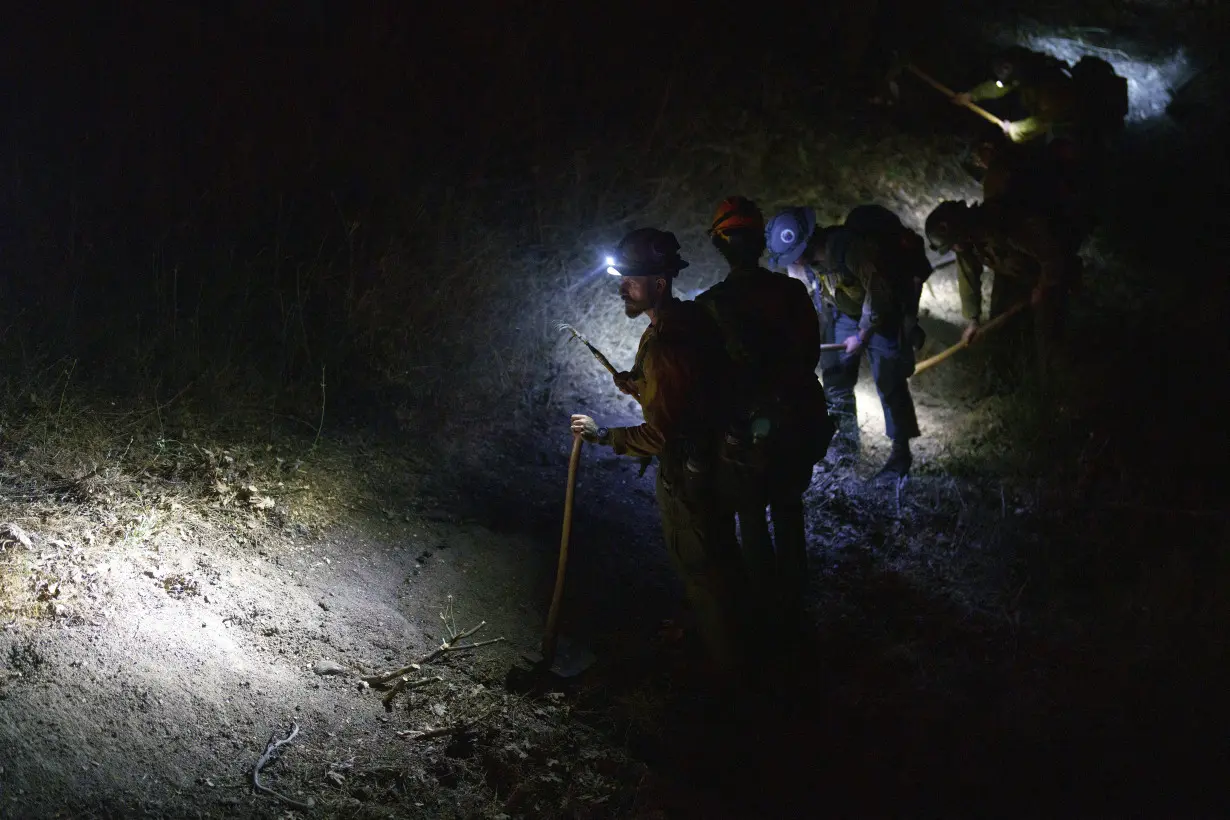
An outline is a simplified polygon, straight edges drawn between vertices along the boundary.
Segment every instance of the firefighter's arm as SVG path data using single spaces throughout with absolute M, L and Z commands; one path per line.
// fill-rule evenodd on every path
M 1013 90 L 1013 87 L 993 79 L 991 79 L 976 86 L 965 93 L 971 102 L 975 102 L 998 99 L 1005 97 Z
M 1042 135 L 1050 125 L 1047 120 L 1037 116 L 1032 116 L 1021 120 L 1008 123 L 1004 129 L 1007 136 L 1012 142 L 1018 144 L 1030 141 Z
M 971 253 L 967 251 L 958 251 L 956 257 L 958 273 L 958 289 L 960 297 L 962 315 L 967 321 L 976 322 L 980 320 L 982 311 L 982 276 L 984 268 L 981 262 Z
M 611 428 L 608 432 L 610 445 L 616 454 L 637 457 L 650 457 L 660 454 L 664 446 L 664 439 L 662 435 L 653 425 L 646 422 L 640 425 L 628 427 Z
M 1033 217 L 1023 221 L 1012 241 L 1018 251 L 1031 257 L 1037 262 L 1039 269 L 1037 289 L 1043 292 L 1067 285 L 1073 256 L 1067 244 L 1058 237 L 1044 218 Z
M 637 457 L 657 456 L 664 448 L 665 439 L 661 432 L 647 420 L 639 425 L 624 427 L 611 428 L 607 434 L 610 445 L 616 454 Z M 642 407 L 650 406 L 656 395 L 657 387 L 651 356 L 645 356 L 643 361 L 642 376 L 637 382 Z
M 880 331 L 892 315 L 898 314 L 895 303 L 895 295 L 891 286 L 875 262 L 868 260 L 860 263 L 855 270 L 865 293 L 859 326 L 861 339 L 865 343 L 872 333 Z
M 789 301 L 790 314 L 789 319 L 793 340 L 802 366 L 814 370 L 819 362 L 822 337 L 819 316 L 809 296 L 804 288 L 791 289 L 798 294 Z

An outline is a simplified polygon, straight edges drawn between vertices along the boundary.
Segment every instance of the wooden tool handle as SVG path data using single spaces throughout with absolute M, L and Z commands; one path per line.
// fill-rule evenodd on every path
M 566 571 L 572 522 L 576 480 L 584 439 L 579 435 L 575 435 L 570 457 L 566 491 L 564 514 L 555 585 L 549 610 L 542 648 L 542 664 L 544 669 L 549 669 L 554 662 L 558 638 L 558 622 Z
M 1016 304 L 1003 313 L 990 320 L 979 328 L 975 341 L 987 333 L 994 330 L 1002 325 L 1015 315 L 1030 306 L 1030 302 L 1026 301 Z M 958 343 L 935 355 L 917 364 L 914 371 L 914 376 L 944 361 L 964 348 L 968 347 L 970 343 L 963 339 Z
M 950 99 L 956 97 L 956 92 L 931 77 L 913 65 L 908 65 L 907 69 L 929 85 Z M 962 104 L 967 108 L 996 126 L 1002 128 L 1002 120 L 980 106 L 972 102 Z

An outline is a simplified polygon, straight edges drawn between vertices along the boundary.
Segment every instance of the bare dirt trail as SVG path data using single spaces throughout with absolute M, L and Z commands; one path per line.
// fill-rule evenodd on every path
M 1030 626 L 1010 561 L 1050 537 L 1031 486 L 948 473 L 961 428 L 923 421 L 928 444 L 903 498 L 864 486 L 859 477 L 875 467 L 878 425 L 868 421 L 861 461 L 818 471 L 808 498 L 816 633 L 776 671 L 772 691 L 738 714 L 707 699 L 688 622 L 663 551 L 650 471 L 597 448 L 587 448 L 582 466 L 563 629 L 597 651 L 599 663 L 580 691 L 558 698 L 522 699 L 504 691 L 504 674 L 522 650 L 537 646 L 552 579 L 569 443 L 563 414 L 482 449 L 454 451 L 443 469 L 405 482 L 423 489 L 402 499 L 394 486 L 373 487 L 375 515 L 360 513 L 317 536 L 287 524 L 162 534 L 142 546 L 81 561 L 97 583 L 93 597 L 59 618 L 15 622 L 0 633 L 0 811 L 6 817 L 276 817 L 289 808 L 251 789 L 252 768 L 270 738 L 297 723 L 302 732 L 265 775 L 266 784 L 324 817 L 808 816 L 819 800 L 872 812 L 905 805 L 1041 808 L 1071 779 L 1094 778 L 1119 792 L 1079 791 L 1091 809 L 1131 803 L 1130 782 L 1149 792 L 1143 748 L 1188 763 L 1188 782 L 1199 784 L 1208 764 L 1179 742 L 1209 720 L 1195 691 L 1156 677 L 1156 665 L 1125 679 L 1122 658 L 1071 636 L 1047 635 Z M 390 712 L 350 674 L 318 674 L 321 660 L 364 671 L 397 668 L 439 645 L 450 600 L 457 628 L 488 622 L 477 637 L 506 637 L 507 643 L 449 657 L 418 674 L 445 678 L 400 698 Z M 398 735 L 481 718 L 472 734 L 417 742 Z M 977 362 L 960 359 L 934 375 L 961 381 Z M 685 627 L 682 645 L 662 636 L 667 618 Z M 65 551 L 37 534 L 30 553 Z M 1155 721 L 1139 719 L 1145 704 L 1164 705 Z
M 283 735 L 293 721 L 303 730 L 274 773 L 278 789 L 295 799 L 320 798 L 329 764 L 390 754 L 406 746 L 393 732 L 413 726 L 403 713 L 390 717 L 374 691 L 360 691 L 351 675 L 317 675 L 312 666 L 323 660 L 365 670 L 395 668 L 428 651 L 444 637 L 439 615 L 450 603 L 459 625 L 489 624 L 476 638 L 504 636 L 507 640 L 455 665 L 470 668 L 474 686 L 499 683 L 498 674 L 521 650 L 536 645 L 541 615 L 531 600 L 534 564 L 524 556 L 539 549 L 522 538 L 493 533 L 478 526 L 365 522 L 367 526 L 338 529 L 322 540 L 268 541 L 258 550 L 162 544 L 157 565 L 115 559 L 104 573 L 101 606 L 55 628 L 21 623 L 0 633 L 3 680 L 0 719 L 0 805 L 4 816 L 276 816 L 281 810 L 268 798 L 251 794 L 250 770 L 273 730 Z M 166 567 L 199 580 L 193 592 L 173 598 L 160 581 Z M 439 713 L 426 713 L 434 724 L 446 723 L 455 680 L 425 696 L 442 705 Z
M 281 516 L 189 521 L 105 548 L 54 539 L 27 520 L 31 546 L 9 543 L 4 571 L 14 576 L 22 567 L 72 564 L 74 581 L 32 617 L 15 618 L 0 631 L 0 817 L 282 817 L 288 807 L 252 789 L 252 769 L 273 733 L 283 738 L 295 723 L 301 732 L 264 776 L 267 784 L 295 802 L 314 801 L 314 816 L 470 817 L 551 813 L 650 811 L 672 787 L 647 785 L 645 766 L 628 758 L 619 740 L 570 718 L 571 702 L 508 695 L 504 676 L 541 638 L 559 539 L 569 436 L 564 432 L 478 453 L 454 453 L 446 471 L 374 481 L 358 505 L 342 523 L 315 534 Z M 665 559 L 652 491 L 654 473 L 638 478 L 635 464 L 589 447 L 583 468 L 562 631 L 605 657 L 613 644 L 651 644 L 662 619 L 679 617 L 679 597 Z M 452 628 L 461 631 L 486 621 L 474 640 L 504 638 L 502 643 L 448 656 L 423 668 L 416 677 L 444 677 L 383 707 L 380 692 L 361 686 L 361 675 L 400 668 L 436 648 Z M 459 749 L 451 735 L 418 743 L 398 735 L 478 719 L 479 742 Z

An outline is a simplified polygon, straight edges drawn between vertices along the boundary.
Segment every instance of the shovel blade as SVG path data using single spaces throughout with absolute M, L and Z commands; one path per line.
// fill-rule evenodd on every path
M 564 636 L 559 636 L 557 643 L 555 656 L 549 669 L 542 670 L 560 678 L 571 678 L 579 676 L 589 669 L 596 661 L 595 654 L 582 645 L 571 640 Z M 539 650 L 524 653 L 522 658 L 536 669 L 542 669 L 544 658 Z

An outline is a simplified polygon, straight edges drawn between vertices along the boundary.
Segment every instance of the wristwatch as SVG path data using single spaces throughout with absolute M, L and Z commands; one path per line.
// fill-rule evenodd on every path
M 606 446 L 610 444 L 610 432 L 608 428 L 604 427 L 599 427 L 597 433 L 597 439 L 596 443 L 600 445 Z

